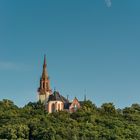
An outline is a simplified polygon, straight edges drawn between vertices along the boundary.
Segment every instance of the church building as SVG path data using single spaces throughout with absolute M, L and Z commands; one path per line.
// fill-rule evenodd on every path
M 44 59 L 42 75 L 40 79 L 40 85 L 38 89 L 39 102 L 40 100 L 45 106 L 48 113 L 52 113 L 54 112 L 61 111 L 65 110 L 71 113 L 75 112 L 76 111 L 81 107 L 80 104 L 80 103 L 76 97 L 75 97 L 73 101 L 71 102 L 67 99 L 64 97 L 57 91 L 52 92 L 50 85 L 50 81 L 47 70 L 46 56 L 45 54 Z

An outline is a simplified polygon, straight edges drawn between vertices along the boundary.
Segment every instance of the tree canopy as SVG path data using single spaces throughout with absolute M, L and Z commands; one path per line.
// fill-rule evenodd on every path
M 15 105 L 12 101 L 7 100 L 0 101 L 0 139 L 5 139 L 9 140 L 13 139 L 18 140 L 140 140 L 140 104 L 134 104 L 130 107 L 127 107 L 123 109 L 116 109 L 114 103 L 105 103 L 100 107 L 98 107 L 90 101 L 84 101 L 81 108 L 77 112 L 73 113 L 69 113 L 65 111 L 57 112 L 50 114 L 47 113 L 44 107 L 44 105 L 39 102 L 33 103 L 29 103 L 21 108 Z

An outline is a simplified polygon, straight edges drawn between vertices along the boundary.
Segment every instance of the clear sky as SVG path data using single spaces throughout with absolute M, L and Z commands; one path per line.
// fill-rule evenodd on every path
M 64 96 L 69 95 L 70 100 L 77 96 L 79 100 L 83 100 L 84 94 L 98 106 L 105 102 L 113 102 L 117 107 L 121 107 L 129 106 L 133 103 L 140 103 L 140 7 L 140 0 L 69 0 L 1 0 L 0 3 L 0 100 L 6 98 L 14 101 L 17 105 L 22 106 L 31 101 L 37 101 L 37 89 L 39 85 L 39 80 L 42 72 L 43 56 L 45 53 L 47 56 L 48 70 L 51 81 L 51 85 L 52 89 L 56 88 Z

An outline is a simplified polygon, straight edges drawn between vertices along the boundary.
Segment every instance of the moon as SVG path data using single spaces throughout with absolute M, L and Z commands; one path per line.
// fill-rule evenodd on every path
M 105 2 L 108 8 L 110 8 L 112 4 L 111 1 L 112 0 L 105 0 Z

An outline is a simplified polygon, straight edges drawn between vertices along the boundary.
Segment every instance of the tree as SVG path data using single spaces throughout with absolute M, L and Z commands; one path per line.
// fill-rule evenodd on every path
M 114 107 L 113 103 L 104 103 L 101 107 L 101 111 L 104 113 L 112 114 L 116 114 L 115 105 Z

